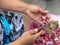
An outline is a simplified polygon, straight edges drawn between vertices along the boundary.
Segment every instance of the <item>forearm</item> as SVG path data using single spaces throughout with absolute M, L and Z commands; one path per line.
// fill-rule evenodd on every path
M 0 9 L 2 9 L 14 11 L 25 13 L 25 11 L 28 7 L 28 4 L 25 3 L 19 0 L 0 0 Z

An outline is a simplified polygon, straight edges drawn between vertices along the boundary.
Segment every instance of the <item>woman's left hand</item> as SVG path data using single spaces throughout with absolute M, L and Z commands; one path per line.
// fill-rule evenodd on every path
M 26 11 L 25 12 L 30 18 L 40 23 L 43 23 L 40 19 L 41 16 L 45 16 L 45 17 L 49 18 L 47 14 L 48 14 L 48 11 L 46 11 L 40 7 L 36 5 L 29 5 Z

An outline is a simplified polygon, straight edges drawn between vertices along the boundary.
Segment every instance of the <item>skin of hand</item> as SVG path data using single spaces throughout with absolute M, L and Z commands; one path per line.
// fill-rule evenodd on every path
M 33 4 L 29 5 L 27 10 L 25 12 L 27 15 L 29 17 L 35 21 L 39 22 L 39 23 L 43 24 L 44 23 L 40 20 L 41 16 L 44 16 L 49 19 L 46 19 L 49 21 L 50 18 L 48 14 L 48 11 L 46 11 L 40 7 L 36 5 L 31 5 Z
M 48 16 L 47 14 L 49 13 L 40 7 L 36 5 L 30 4 L 25 3 L 20 0 L 0 0 L 0 8 L 2 9 L 14 11 L 23 13 L 35 21 L 40 22 L 38 23 L 43 23 L 40 19 L 41 16 L 45 15 L 45 17 L 49 17 Z M 48 20 L 49 20 L 49 19 L 48 18 Z
M 23 33 L 21 37 L 14 42 L 8 45 L 32 45 L 35 40 L 43 33 L 43 31 L 42 29 L 39 33 L 38 30 L 39 29 L 32 29 L 34 30 L 27 31 Z

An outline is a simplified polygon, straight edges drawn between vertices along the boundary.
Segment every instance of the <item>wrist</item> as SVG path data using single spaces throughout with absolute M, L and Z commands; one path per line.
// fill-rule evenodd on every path
M 24 6 L 22 10 L 22 13 L 26 14 L 27 9 L 28 11 L 29 4 L 24 4 L 26 5 L 22 5 Z
M 21 1 L 19 1 L 19 3 L 18 8 L 17 8 L 19 12 L 26 14 L 26 10 L 28 10 L 29 6 L 30 5 Z
M 18 38 L 17 40 L 13 42 L 13 45 L 24 45 L 23 40 L 22 42 L 21 38 Z

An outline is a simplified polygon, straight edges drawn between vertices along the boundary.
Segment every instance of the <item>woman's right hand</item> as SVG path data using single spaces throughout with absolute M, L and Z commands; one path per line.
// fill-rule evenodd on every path
M 42 29 L 39 33 L 38 30 L 39 29 L 35 29 L 28 31 L 24 32 L 20 38 L 20 41 L 21 45 L 28 45 L 33 44 L 33 43 L 43 32 L 43 31 Z M 19 39 L 18 38 L 18 40 L 19 40 Z
M 43 31 L 42 29 L 39 33 L 38 30 L 39 29 L 32 29 L 34 30 L 27 31 L 22 34 L 22 36 L 12 43 L 8 44 L 11 45 L 32 45 L 35 40 L 36 42 L 36 40 L 43 32 Z

